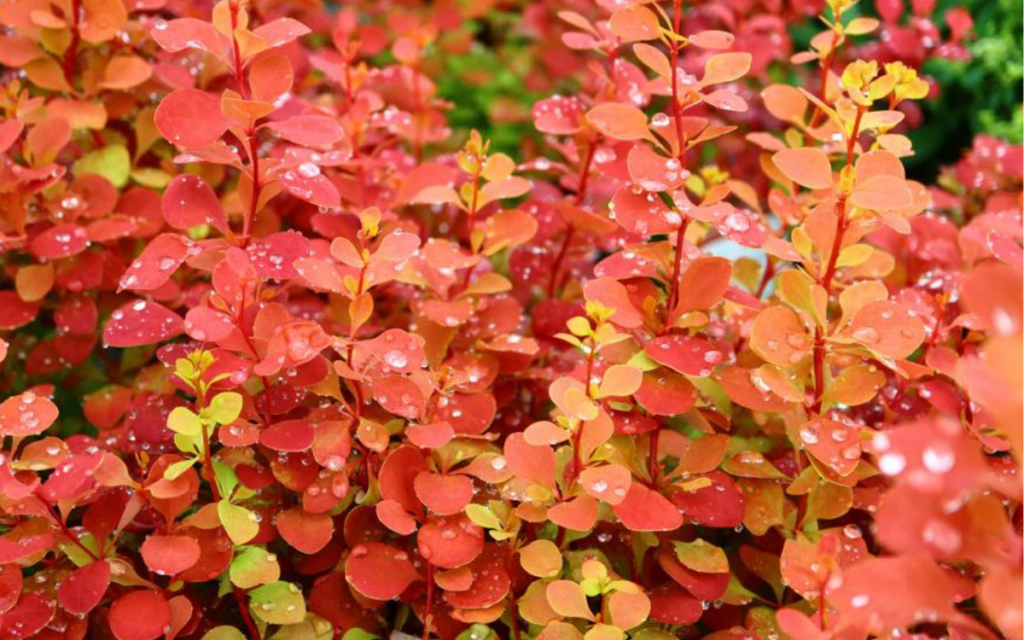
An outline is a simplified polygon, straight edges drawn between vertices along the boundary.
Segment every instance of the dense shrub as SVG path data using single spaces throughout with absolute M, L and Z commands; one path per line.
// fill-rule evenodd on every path
M 867 637 L 1021 640 L 1022 255 L 1022 148 L 983 136 L 931 186 L 906 177 L 922 101 L 939 90 L 914 68 L 931 57 L 967 60 L 970 17 L 953 9 L 937 28 L 930 3 L 881 2 L 872 17 L 848 2 L 654 3 L 368 3 L 331 12 L 314 2 L 10 0 L 0 3 L 2 83 L 0 132 L 0 386 L 0 638 L 359 639 L 405 633 L 428 638 L 863 640 Z M 532 121 L 534 133 L 493 143 L 465 125 L 484 109 L 489 120 Z M 821 28 L 800 51 L 786 29 L 796 23 Z M 523 33 L 529 46 L 502 47 L 502 28 Z

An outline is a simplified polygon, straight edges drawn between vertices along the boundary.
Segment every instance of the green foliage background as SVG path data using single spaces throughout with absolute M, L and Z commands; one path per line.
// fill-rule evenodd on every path
M 967 42 L 974 58 L 967 62 L 930 60 L 922 71 L 938 80 L 942 88 L 939 98 L 922 104 L 926 122 L 912 134 L 917 155 L 910 163 L 910 172 L 918 179 L 933 180 L 941 166 L 955 162 L 977 134 L 986 133 L 1021 144 L 1024 125 L 1022 83 L 1024 79 L 1024 46 L 1022 42 L 1024 4 L 1019 0 L 960 0 L 953 2 L 940 0 L 937 16 L 940 24 L 944 24 L 941 15 L 954 6 L 965 6 L 975 20 L 974 34 Z M 493 147 L 507 152 L 515 152 L 524 141 L 536 135 L 529 120 L 529 108 L 533 101 L 547 96 L 529 92 L 524 81 L 536 61 L 530 60 L 529 41 L 515 27 L 522 17 L 515 7 L 506 5 L 505 10 L 493 10 L 469 27 L 475 32 L 476 42 L 470 51 L 463 55 L 444 54 L 444 71 L 439 80 L 440 95 L 454 104 L 450 116 L 454 130 L 475 128 L 492 140 Z M 493 118 L 496 111 L 508 113 L 509 105 L 517 105 L 519 114 L 525 119 Z M 793 30 L 796 42 L 804 42 L 815 29 L 805 25 Z M 488 75 L 488 82 L 467 85 L 466 77 Z M 870 0 L 863 8 L 869 10 Z
M 926 65 L 925 71 L 937 79 L 942 87 L 942 93 L 938 100 L 925 104 L 926 122 L 915 134 L 915 147 L 933 170 L 939 165 L 955 161 L 976 134 L 986 133 L 1021 144 L 1024 125 L 1022 85 L 1024 81 L 1024 49 L 1022 45 L 1024 26 L 1024 4 L 1019 0 L 969 0 L 964 3 L 944 3 L 945 8 L 961 5 L 966 7 L 975 21 L 975 37 L 969 44 L 974 59 L 963 64 L 934 59 Z

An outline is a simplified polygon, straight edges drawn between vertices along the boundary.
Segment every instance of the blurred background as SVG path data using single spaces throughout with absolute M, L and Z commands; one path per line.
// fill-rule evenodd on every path
M 864 0 L 849 13 L 882 18 L 881 45 L 865 41 L 864 53 L 880 60 L 901 58 L 934 82 L 932 95 L 920 104 L 920 111 L 908 115 L 909 131 L 917 153 L 906 161 L 910 177 L 931 182 L 943 167 L 958 159 L 977 134 L 988 134 L 1020 144 L 1024 125 L 1022 110 L 1024 72 L 1022 4 L 1021 0 L 969 0 L 965 2 L 922 0 Z M 594 2 L 517 0 L 510 2 L 466 0 L 452 3 L 452 11 L 472 18 L 441 30 L 436 44 L 437 54 L 427 63 L 438 65 L 440 95 L 452 102 L 450 121 L 456 131 L 477 128 L 501 150 L 514 151 L 539 139 L 530 119 L 530 106 L 535 100 L 558 92 L 571 93 L 586 59 L 569 50 L 553 35 L 561 32 L 557 12 L 567 9 L 594 16 Z M 783 57 L 805 49 L 812 36 L 823 28 L 817 16 L 823 10 L 823 2 L 798 0 L 773 1 L 733 0 L 717 5 L 710 2 L 686 3 L 693 11 L 728 15 L 720 22 L 750 14 L 749 27 L 763 15 L 782 16 L 789 27 L 788 38 L 772 43 L 776 65 L 764 69 L 772 80 L 783 80 Z

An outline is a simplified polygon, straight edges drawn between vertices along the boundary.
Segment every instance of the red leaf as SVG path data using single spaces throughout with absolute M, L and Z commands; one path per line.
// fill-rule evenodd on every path
M 434 513 L 441 516 L 453 515 L 461 512 L 473 497 L 473 483 L 469 477 L 462 475 L 443 475 L 427 471 L 423 471 L 417 475 L 414 481 L 414 490 L 417 496 L 424 505 Z
M 630 486 L 629 490 L 624 499 L 620 504 L 613 506 L 613 511 L 624 527 L 632 531 L 670 531 L 678 528 L 684 523 L 678 508 L 662 495 L 656 491 L 634 482 Z
M 481 552 L 484 546 L 484 530 L 472 522 L 464 514 L 430 521 L 420 529 L 417 535 L 417 541 L 420 554 L 434 566 L 450 569 L 462 566 L 474 560 Z
M 413 513 L 422 513 L 421 504 L 415 494 L 413 485 L 415 477 L 426 468 L 425 456 L 416 447 L 405 445 L 393 450 L 386 458 L 379 473 L 379 483 L 381 495 L 385 500 L 393 500 L 397 502 L 407 511 Z
M 16 292 L 12 290 L 0 291 L 0 329 L 16 329 L 34 320 L 40 308 L 40 303 L 27 303 L 21 300 Z
M 396 374 L 387 374 L 371 380 L 371 386 L 373 397 L 384 409 L 393 414 L 412 420 L 420 418 L 426 410 L 426 400 L 421 389 L 412 379 Z
M 537 446 L 527 443 L 522 433 L 514 433 L 506 439 L 504 447 L 504 455 L 510 469 L 521 479 L 552 489 L 555 485 L 555 455 L 549 446 Z
M 743 522 L 744 512 L 743 496 L 733 479 L 721 471 L 713 470 L 705 476 L 711 480 L 711 485 L 692 491 L 676 491 L 671 494 L 671 500 L 684 516 L 703 526 L 725 528 L 735 527 Z
M 202 342 L 206 341 L 217 342 L 229 336 L 236 328 L 235 320 L 226 314 L 207 307 L 196 307 L 189 310 L 184 321 L 183 326 L 188 335 L 194 339 Z
M 344 131 L 336 119 L 328 116 L 308 114 L 296 116 L 280 121 L 269 123 L 268 127 L 283 138 L 299 145 L 325 147 L 330 146 L 342 138 Z
M 727 49 L 732 46 L 735 40 L 735 35 L 725 31 L 707 30 L 688 36 L 691 44 L 704 49 Z
M 0 615 L 6 613 L 15 605 L 21 594 L 24 581 L 21 567 L 14 564 L 5 564 L 0 566 Z
M 166 600 L 159 592 L 148 589 L 139 589 L 123 595 L 111 605 L 108 621 L 112 632 L 120 640 L 153 640 L 163 635 L 170 622 L 170 608 Z
M 45 533 L 44 534 L 23 536 L 16 538 L 10 534 L 0 537 L 0 564 L 13 563 L 38 553 L 50 550 L 54 544 L 54 539 L 51 534 Z
M 291 18 L 279 18 L 268 23 L 262 25 L 254 29 L 253 33 L 264 40 L 268 49 L 281 46 L 293 41 L 298 38 L 312 32 L 307 26 L 296 20 Z
M 154 117 L 154 122 L 161 135 L 173 144 L 184 147 L 202 147 L 219 139 L 232 123 L 222 113 L 219 100 L 207 92 L 195 89 L 178 89 L 161 101 L 157 107 Z
M 666 582 L 653 590 L 650 594 L 651 608 L 650 617 L 652 621 L 675 625 L 692 624 L 698 621 L 703 613 L 703 607 L 700 600 L 692 596 L 674 582 Z
M 713 601 L 719 598 L 725 591 L 729 581 L 729 573 L 701 573 L 688 568 L 676 557 L 675 553 L 664 548 L 658 555 L 658 562 L 662 569 L 675 581 L 682 586 L 696 598 L 702 600 Z
M 204 224 L 208 224 L 223 232 L 227 232 L 228 226 L 227 218 L 215 193 L 201 177 L 190 174 L 182 174 L 174 178 L 167 187 L 161 199 L 161 207 L 164 218 L 170 226 L 179 229 L 187 229 Z
M 179 535 L 150 535 L 141 546 L 140 550 L 147 567 L 159 575 L 175 575 L 182 572 L 191 567 L 199 560 L 201 553 L 200 547 L 196 539 L 189 536 Z
M 0 404 L 0 436 L 24 437 L 41 433 L 50 427 L 56 420 L 59 414 L 57 406 L 47 398 L 37 395 L 30 390 L 19 395 L 10 397 Z
M 588 495 L 579 495 L 567 501 L 554 505 L 548 509 L 548 518 L 554 523 L 561 527 L 575 531 L 587 531 L 593 528 L 598 515 L 598 504 L 596 500 Z
M 6 638 L 25 638 L 34 637 L 53 619 L 56 609 L 56 604 L 52 596 L 40 591 L 24 593 L 13 608 L 7 612 L 0 621 L 0 636 Z
M 639 108 L 629 105 L 610 102 L 593 107 L 586 115 L 588 121 L 599 131 L 610 138 L 625 141 L 648 139 L 652 137 L 648 129 L 647 116 Z
M 677 230 L 682 222 L 681 216 L 670 209 L 655 192 L 645 191 L 641 188 L 629 186 L 620 188 L 615 194 L 609 206 L 614 211 L 616 221 L 629 231 L 644 236 L 673 233 Z
M 128 289 L 138 291 L 150 291 L 159 288 L 165 284 L 193 250 L 197 250 L 191 240 L 181 234 L 167 233 L 155 237 L 142 253 L 130 266 L 120 280 L 119 290 Z
M 646 345 L 645 352 L 655 361 L 687 376 L 706 377 L 712 374 L 716 365 L 722 362 L 725 358 L 721 350 L 702 338 L 680 335 L 671 335 L 657 338 Z
M 74 498 L 92 488 L 95 483 L 94 474 L 103 462 L 104 456 L 111 455 L 100 452 L 76 454 L 64 462 L 53 471 L 42 486 L 42 496 L 53 504 L 60 500 Z
M 334 184 L 323 175 L 319 166 L 310 162 L 307 162 L 288 168 L 278 175 L 278 179 L 286 191 L 295 197 L 320 207 L 335 208 L 340 206 L 340 196 Z
M 584 105 L 578 98 L 574 97 L 553 96 L 553 97 L 535 102 L 532 108 L 532 113 L 534 124 L 538 131 L 555 135 L 571 135 L 580 129 L 584 114 Z
M 260 440 L 261 444 L 277 451 L 288 452 L 298 452 L 308 450 L 314 442 L 315 432 L 311 423 L 307 420 L 298 419 L 280 422 L 270 425 L 260 433 Z
M 451 607 L 458 609 L 484 609 L 500 602 L 508 593 L 511 586 L 511 580 L 505 568 L 505 552 L 503 548 L 493 544 L 485 545 L 483 552 L 468 566 L 474 580 L 466 591 L 446 593 L 445 599 Z
M 380 367 L 386 372 L 392 372 L 408 374 L 418 371 L 426 360 L 423 337 L 398 329 L 390 329 L 375 338 L 361 342 L 356 347 L 354 353 L 354 360 L 361 369 L 372 366 Z
M 129 347 L 153 344 L 167 340 L 181 334 L 184 329 L 182 318 L 162 305 L 153 301 L 137 300 L 137 301 L 126 304 L 113 312 L 104 330 L 104 343 L 111 347 Z
M 844 571 L 842 584 L 831 595 L 829 601 L 849 623 L 865 625 L 869 633 L 880 634 L 892 629 L 910 627 L 920 622 L 921 612 L 927 611 L 938 621 L 948 620 L 959 614 L 952 605 L 952 586 L 944 571 L 932 561 L 922 556 L 909 555 L 905 556 L 866 559 Z
M 782 173 L 799 185 L 812 189 L 823 189 L 831 187 L 833 178 L 830 162 L 824 152 L 816 148 L 805 147 L 793 149 L 786 149 L 778 152 L 771 158 Z
M 154 41 L 168 52 L 175 53 L 191 48 L 209 52 L 223 58 L 228 41 L 226 37 L 222 36 L 211 22 L 194 18 L 184 18 L 168 21 L 158 21 L 150 32 Z
M 421 579 L 420 575 L 413 566 L 407 553 L 385 544 L 374 542 L 365 542 L 353 547 L 346 563 L 346 578 L 351 586 L 362 595 L 371 599 L 385 601 L 396 597 L 414 582 Z
M 110 582 L 110 564 L 105 560 L 97 560 L 72 572 L 60 586 L 58 590 L 58 599 L 62 607 L 69 612 L 76 615 L 85 615 L 98 605 L 105 594 Z
M 85 228 L 73 223 L 65 223 L 51 227 L 34 238 L 30 244 L 30 250 L 36 257 L 51 260 L 69 257 L 84 251 L 89 243 L 88 234 Z
M 319 324 L 311 321 L 294 321 L 278 327 L 268 343 L 266 356 L 254 369 L 255 373 L 262 376 L 276 373 L 285 367 L 296 367 L 309 361 L 318 356 L 320 352 L 330 344 L 331 339 Z
M 294 507 L 277 514 L 274 520 L 276 527 L 286 542 L 294 548 L 304 554 L 314 554 L 323 549 L 331 540 L 334 530 L 334 524 L 332 518 L 327 513 L 310 514 L 300 507 Z
M 688 412 L 694 405 L 697 398 L 697 392 L 693 385 L 684 376 L 665 369 L 659 369 L 655 371 L 644 372 L 642 386 L 633 394 L 638 404 L 649 413 L 656 415 L 669 416 L 678 415 Z
M 416 531 L 417 527 L 417 522 L 399 503 L 393 500 L 383 500 L 377 503 L 375 509 L 377 517 L 387 528 L 401 535 L 408 535 Z
M 251 243 L 247 248 L 250 259 L 260 277 L 270 279 L 283 280 L 298 277 L 298 273 L 293 265 L 296 260 L 308 257 L 310 250 L 309 241 L 301 234 L 293 231 L 276 233 Z

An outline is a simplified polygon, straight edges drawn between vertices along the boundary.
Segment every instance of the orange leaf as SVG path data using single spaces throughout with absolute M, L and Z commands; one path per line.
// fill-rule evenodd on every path
M 833 179 L 831 165 L 825 153 L 817 148 L 804 147 L 793 149 L 787 149 L 780 151 L 773 155 L 772 160 L 782 173 L 801 186 L 812 189 L 823 189 L 831 187 Z

